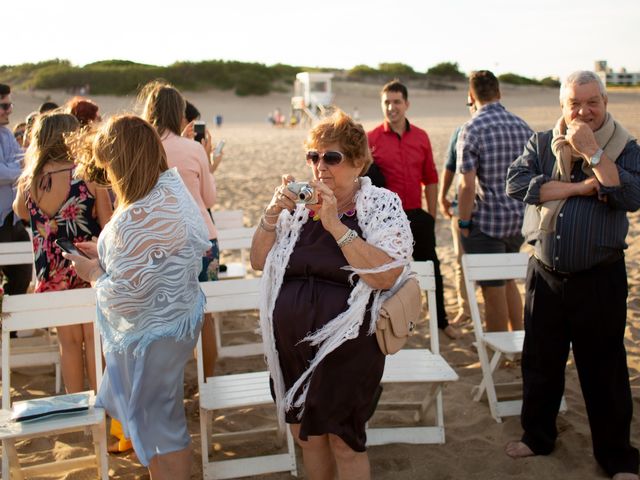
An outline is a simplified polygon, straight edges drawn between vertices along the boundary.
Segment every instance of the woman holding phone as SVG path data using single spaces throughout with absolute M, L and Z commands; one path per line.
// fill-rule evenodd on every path
M 154 81 L 146 85 L 140 93 L 139 99 L 144 105 L 142 117 L 152 125 L 159 134 L 167 156 L 167 161 L 170 168 L 175 167 L 199 208 L 204 223 L 209 233 L 210 248 L 202 258 L 202 269 L 199 276 L 200 281 L 218 280 L 219 254 L 216 228 L 208 211 L 216 203 L 216 186 L 208 156 L 203 145 L 181 136 L 185 115 L 186 101 L 180 92 L 174 87 L 168 84 Z M 207 314 L 202 329 L 204 372 L 206 377 L 212 376 L 217 355 L 213 318 Z
M 93 183 L 74 178 L 74 160 L 64 138 L 79 129 L 79 122 L 73 115 L 62 113 L 49 113 L 39 116 L 35 123 L 30 145 L 25 156 L 26 167 L 18 182 L 18 190 L 13 206 L 14 212 L 23 219 L 30 221 L 32 231 L 36 279 L 35 292 L 57 291 L 91 286 L 79 277 L 71 263 L 63 257 L 58 241 L 71 243 L 82 242 L 98 235 L 111 216 L 112 210 L 108 192 Z M 68 394 L 85 390 L 85 364 L 90 388 L 96 390 L 94 358 L 93 326 L 90 322 L 82 325 L 61 326 L 57 328 L 60 348 L 61 365 L 65 388 Z

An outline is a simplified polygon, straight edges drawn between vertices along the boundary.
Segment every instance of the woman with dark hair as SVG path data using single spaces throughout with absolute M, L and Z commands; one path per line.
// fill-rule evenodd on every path
M 169 169 L 165 152 L 155 129 L 141 118 L 134 116 L 119 116 L 110 119 L 98 132 L 89 155 L 84 160 L 81 175 L 109 182 L 118 200 L 114 216 L 101 234 L 98 243 L 86 242 L 77 244 L 90 258 L 67 254 L 81 277 L 95 283 L 98 311 L 98 325 L 102 336 L 106 362 L 106 372 L 99 390 L 96 404 L 105 408 L 109 415 L 121 423 L 126 436 L 131 439 L 136 453 L 142 464 L 148 467 L 153 480 L 185 480 L 190 477 L 191 461 L 190 441 L 183 403 L 183 387 L 184 367 L 190 359 L 201 327 L 205 298 L 198 282 L 202 253 L 211 246 L 199 210 L 175 169 Z

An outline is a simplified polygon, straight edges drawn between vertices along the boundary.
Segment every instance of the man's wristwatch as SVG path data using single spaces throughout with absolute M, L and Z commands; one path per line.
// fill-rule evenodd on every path
M 589 158 L 589 162 L 588 162 L 590 167 L 594 167 L 598 165 L 601 161 L 601 157 L 604 153 L 602 148 L 598 148 L 598 149 L 594 154 L 594 155 Z
M 461 229 L 470 229 L 472 221 L 469 219 L 470 220 L 465 220 L 459 219 L 458 222 L 458 227 Z

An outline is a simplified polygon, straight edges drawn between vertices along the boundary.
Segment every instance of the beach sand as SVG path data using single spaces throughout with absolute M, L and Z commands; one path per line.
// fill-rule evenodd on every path
M 451 479 L 578 479 L 606 477 L 593 458 L 588 423 L 575 368 L 571 357 L 567 368 L 566 397 L 569 410 L 558 417 L 559 437 L 555 451 L 551 456 L 512 460 L 503 453 L 505 443 L 522 435 L 518 417 L 509 417 L 500 425 L 491 418 L 486 401 L 476 403 L 471 400 L 471 389 L 482 379 L 470 325 L 465 325 L 463 337 L 455 342 L 440 335 L 441 352 L 459 375 L 459 381 L 448 386 L 444 392 L 446 443 L 442 445 L 390 445 L 369 448 L 373 478 L 386 480 Z M 245 225 L 254 225 L 283 173 L 291 173 L 298 179 L 307 179 L 310 175 L 304 161 L 302 144 L 307 128 L 276 128 L 266 123 L 267 114 L 277 107 L 288 113 L 289 94 L 274 94 L 264 97 L 238 98 L 231 92 L 210 91 L 187 93 L 186 97 L 198 107 L 212 130 L 214 140 L 226 138 L 223 162 L 216 175 L 218 190 L 218 209 L 243 209 Z M 468 119 L 465 88 L 452 91 L 410 91 L 409 119 L 429 133 L 440 172 L 451 131 Z M 626 253 L 629 284 L 628 325 L 625 336 L 636 418 L 640 407 L 640 244 L 635 240 L 640 229 L 638 213 L 630 215 L 629 248 Z M 556 89 L 505 86 L 502 93 L 504 105 L 527 121 L 535 131 L 550 128 L 560 114 Z M 377 86 L 340 83 L 335 85 L 336 104 L 350 114 L 356 106 L 365 128 L 370 129 L 381 121 Z M 20 458 L 26 463 L 45 458 L 66 458 L 88 452 L 92 445 L 79 434 L 27 441 L 19 445 Z M 454 258 L 448 221 L 439 214 L 436 229 L 438 248 L 445 285 L 445 298 L 450 319 L 457 313 L 453 271 Z M 187 367 L 185 386 L 185 404 L 194 446 L 193 479 L 202 479 L 199 447 L 198 392 L 194 363 Z M 609 111 L 636 136 L 640 134 L 640 94 L 636 91 L 610 92 Z M 48 368 L 15 372 L 13 392 L 15 399 L 51 394 L 55 378 Z M 12 124 L 16 123 L 48 97 L 62 104 L 68 96 L 62 92 L 15 92 Z M 235 415 L 222 414 L 214 420 L 215 428 L 230 429 L 268 422 L 273 410 L 247 409 Z M 110 477 L 121 480 L 148 478 L 146 471 L 138 462 L 133 453 L 109 457 Z M 218 361 L 216 375 L 265 369 L 261 356 L 241 359 L 222 359 Z M 132 97 L 92 96 L 104 115 L 132 110 Z M 214 445 L 217 457 L 232 457 L 246 451 L 271 447 L 268 440 L 237 445 Z M 80 470 L 63 475 L 39 478 L 77 480 L 95 478 L 94 470 Z M 428 347 L 428 334 L 424 320 L 410 341 L 411 346 Z M 255 324 L 255 315 L 248 314 L 239 319 L 225 316 L 224 323 Z M 520 378 L 519 363 L 507 365 L 505 377 Z M 632 442 L 640 447 L 638 421 L 632 423 Z M 231 344 L 244 341 L 240 334 L 224 336 L 223 342 Z M 401 391 L 387 391 L 384 395 L 416 393 L 417 386 Z M 224 121 L 222 128 L 213 128 L 213 117 L 222 114 Z M 289 479 L 288 473 L 259 477 L 267 479 Z M 384 415 L 377 413 L 371 422 L 385 421 Z M 302 472 L 302 461 L 298 454 L 298 465 Z

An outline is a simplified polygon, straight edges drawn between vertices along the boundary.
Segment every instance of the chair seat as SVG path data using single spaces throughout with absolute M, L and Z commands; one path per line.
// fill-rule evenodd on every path
M 101 408 L 90 407 L 88 410 L 61 415 L 46 417 L 45 421 L 15 422 L 11 420 L 12 410 L 0 410 L 0 440 L 31 437 L 43 434 L 50 434 L 53 432 L 63 433 L 66 431 L 73 431 L 99 424 L 105 420 L 105 411 Z
M 226 271 L 220 271 L 218 275 L 219 279 L 244 278 L 246 276 L 247 272 L 246 266 L 240 262 L 233 262 L 231 263 L 225 263 Z
M 483 333 L 482 337 L 485 343 L 493 349 L 493 350 L 512 355 L 521 353 L 523 348 L 524 338 L 525 334 L 524 330 L 517 330 L 519 331 L 505 332 L 491 332 Z
M 207 410 L 211 410 L 227 408 L 236 408 L 250 406 L 269 404 L 274 403 L 270 393 L 269 380 L 269 372 L 265 371 L 261 372 L 257 372 L 209 377 L 206 382 L 200 386 L 200 407 Z
M 427 349 L 403 349 L 393 355 L 389 355 L 386 360 L 382 383 L 437 382 L 446 382 L 458 380 L 458 376 L 445 360 L 440 355 L 436 355 Z

